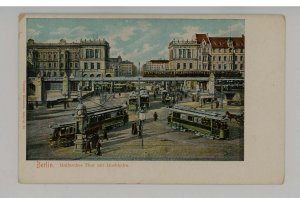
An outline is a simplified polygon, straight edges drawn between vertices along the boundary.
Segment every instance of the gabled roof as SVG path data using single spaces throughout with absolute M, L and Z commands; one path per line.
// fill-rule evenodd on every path
M 230 38 L 233 42 L 233 47 L 236 48 L 244 48 L 244 37 L 210 37 L 211 44 L 212 48 L 228 48 L 228 41 Z
M 196 34 L 196 40 L 198 44 L 202 42 L 203 40 L 207 43 L 209 43 L 209 39 L 207 34 Z

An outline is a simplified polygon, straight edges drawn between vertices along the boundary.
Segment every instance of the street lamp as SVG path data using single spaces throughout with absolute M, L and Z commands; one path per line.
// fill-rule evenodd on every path
M 145 121 L 146 117 L 146 113 L 144 112 L 139 112 L 139 137 L 141 137 L 141 144 L 142 148 L 144 148 L 143 133 L 143 122 Z
M 67 106 L 67 102 L 66 99 L 67 93 L 62 94 L 64 95 L 64 108 L 65 110 Z

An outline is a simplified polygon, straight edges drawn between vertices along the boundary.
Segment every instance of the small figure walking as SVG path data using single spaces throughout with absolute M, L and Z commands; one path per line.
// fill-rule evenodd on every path
M 99 138 L 96 144 L 96 152 L 97 150 L 96 155 L 102 156 L 101 147 L 102 147 L 101 143 L 100 138 Z
M 131 134 L 134 135 L 135 129 L 135 122 L 132 122 L 132 129 Z
M 86 141 L 85 148 L 85 152 L 86 154 L 88 150 L 91 154 L 91 147 L 90 140 L 87 139 Z
M 154 117 L 154 121 L 156 121 L 158 117 L 157 113 L 155 111 L 153 117 Z
M 104 129 L 104 134 L 103 139 L 104 139 L 108 140 L 108 136 L 107 131 L 108 130 Z

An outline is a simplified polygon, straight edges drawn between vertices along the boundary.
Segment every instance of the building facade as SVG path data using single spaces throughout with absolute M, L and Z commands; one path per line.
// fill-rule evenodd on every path
M 127 60 L 126 61 L 122 61 L 120 67 L 119 75 L 122 76 L 128 77 L 135 76 L 136 74 L 136 68 L 133 62 L 131 62 Z
M 174 40 L 170 42 L 169 47 L 169 66 L 168 70 L 181 71 L 185 71 L 189 70 L 190 71 L 194 71 L 198 70 L 197 64 L 198 62 L 198 57 L 197 52 L 198 46 L 197 42 L 193 40 L 181 41 L 176 41 Z
M 120 56 L 116 57 L 118 58 L 110 58 L 110 67 L 114 72 L 114 76 L 120 76 L 120 69 L 122 61 L 122 57 Z
M 183 72 L 186 71 L 239 71 L 243 72 L 245 68 L 245 45 L 244 47 L 245 39 L 243 34 L 241 37 L 211 37 L 207 34 L 195 34 L 191 40 L 181 41 L 176 41 L 174 40 L 169 43 L 169 69 Z
M 151 61 L 147 61 L 146 64 L 143 65 L 142 70 L 143 72 L 152 71 L 157 72 L 161 71 L 165 71 L 169 69 L 169 60 L 149 60 Z

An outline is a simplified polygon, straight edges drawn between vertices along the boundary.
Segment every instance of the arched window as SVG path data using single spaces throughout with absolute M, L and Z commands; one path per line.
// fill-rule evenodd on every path
M 101 77 L 101 74 L 99 74 L 95 77 Z
M 94 74 L 91 74 L 90 77 L 94 77 Z

